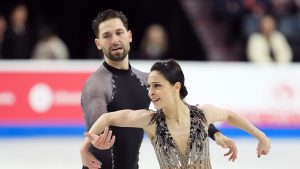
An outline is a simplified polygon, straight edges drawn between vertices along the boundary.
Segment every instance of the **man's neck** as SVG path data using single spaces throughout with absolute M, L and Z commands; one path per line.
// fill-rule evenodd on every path
M 126 70 L 130 69 L 129 68 L 129 66 L 128 55 L 124 60 L 120 61 L 116 62 L 118 61 L 113 61 L 109 59 L 106 57 L 105 58 L 106 63 L 111 66 L 117 69 Z

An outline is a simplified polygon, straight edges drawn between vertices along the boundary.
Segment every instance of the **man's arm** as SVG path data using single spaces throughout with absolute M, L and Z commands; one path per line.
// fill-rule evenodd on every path
M 84 114 L 84 118 L 86 129 L 86 131 L 88 131 L 94 122 L 103 114 L 107 112 L 107 105 L 105 97 L 105 93 L 99 85 L 101 85 L 97 82 L 92 80 L 88 80 L 85 85 L 82 91 L 81 100 L 81 107 Z M 84 146 L 82 146 L 80 150 L 81 159 L 84 166 L 88 167 L 89 168 L 94 168 L 92 167 L 100 168 L 100 166 L 101 162 L 90 153 L 90 144 Z M 109 149 L 114 143 L 114 137 L 112 137 L 112 132 L 107 130 L 103 132 L 100 136 L 98 142 L 100 146 L 104 149 Z
M 105 91 L 102 89 L 100 83 L 96 84 L 96 80 L 88 80 L 82 91 L 81 100 L 81 107 L 84 114 L 84 118 L 86 129 L 86 131 L 88 131 L 95 121 L 103 114 L 107 112 L 107 102 L 105 96 Z

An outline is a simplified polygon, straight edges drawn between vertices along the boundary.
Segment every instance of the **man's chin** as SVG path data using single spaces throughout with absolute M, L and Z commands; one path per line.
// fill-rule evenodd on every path
M 124 60 L 126 57 L 127 56 L 123 57 L 125 56 L 112 56 L 108 57 L 109 59 L 116 62 L 120 62 Z

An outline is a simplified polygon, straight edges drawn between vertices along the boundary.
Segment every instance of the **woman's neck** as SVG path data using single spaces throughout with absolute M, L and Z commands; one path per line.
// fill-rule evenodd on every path
M 186 104 L 180 99 L 175 101 L 169 106 L 164 107 L 163 109 L 164 115 L 165 113 L 166 120 L 171 121 L 176 123 L 181 124 L 186 117 L 187 114 L 189 114 L 189 110 Z

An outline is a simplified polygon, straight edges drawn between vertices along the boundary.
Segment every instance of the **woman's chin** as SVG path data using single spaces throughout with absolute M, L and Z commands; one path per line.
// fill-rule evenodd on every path
M 160 105 L 154 104 L 155 109 L 158 110 L 162 108 Z

